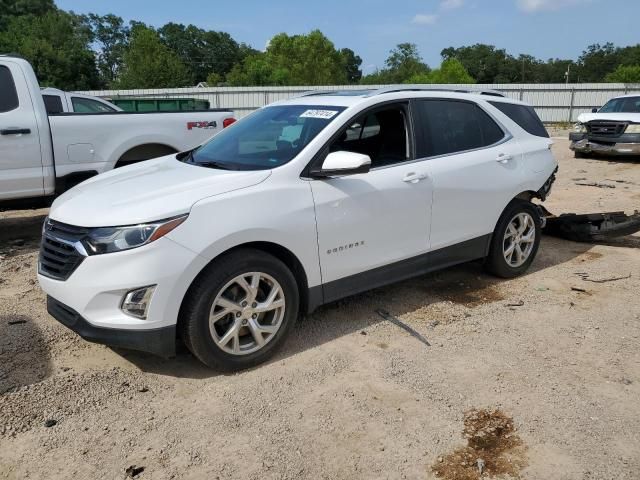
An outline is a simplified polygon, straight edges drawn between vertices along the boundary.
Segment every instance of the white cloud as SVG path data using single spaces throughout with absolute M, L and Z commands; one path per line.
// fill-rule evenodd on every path
M 462 7 L 464 4 L 464 0 L 443 0 L 440 5 L 441 10 L 447 10 L 456 9 Z
M 541 11 L 551 11 L 575 5 L 587 3 L 590 0 L 516 0 L 520 9 L 528 13 L 533 13 Z
M 411 22 L 411 23 L 419 25 L 431 25 L 435 24 L 438 18 L 438 15 L 432 14 L 416 14 L 413 18 Z

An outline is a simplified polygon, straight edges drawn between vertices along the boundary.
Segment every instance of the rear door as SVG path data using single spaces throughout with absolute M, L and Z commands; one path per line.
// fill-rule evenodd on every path
M 25 76 L 19 66 L 15 63 L 5 60 L 0 63 L 0 199 L 24 198 L 44 195 L 42 158 L 37 123 L 31 98 L 28 90 Z
M 455 99 L 423 99 L 415 101 L 415 107 L 418 117 L 416 132 L 418 139 L 418 155 L 428 160 L 429 174 L 433 184 L 433 199 L 431 233 L 431 249 L 435 250 L 477 239 L 479 247 L 493 230 L 502 211 L 516 193 L 521 180 L 522 157 L 518 144 L 497 121 L 475 102 Z

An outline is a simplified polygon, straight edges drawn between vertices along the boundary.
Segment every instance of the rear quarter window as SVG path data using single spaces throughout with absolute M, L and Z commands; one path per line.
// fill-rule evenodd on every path
M 47 114 L 51 115 L 61 113 L 64 111 L 61 99 L 59 96 L 53 95 L 43 95 L 43 99 L 46 107 Z
M 503 113 L 527 132 L 532 135 L 540 137 L 548 138 L 549 135 L 537 114 L 531 106 L 500 102 L 488 102 Z
M 4 66 L 0 66 L 0 113 L 12 111 L 19 106 L 19 102 L 15 85 L 12 75 L 8 67 Z

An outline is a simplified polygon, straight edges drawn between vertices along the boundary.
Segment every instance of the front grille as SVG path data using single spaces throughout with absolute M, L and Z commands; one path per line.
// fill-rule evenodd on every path
M 588 133 L 595 136 L 617 136 L 621 135 L 625 131 L 627 124 L 623 122 L 599 121 L 593 121 L 586 124 Z
M 59 280 L 66 280 L 80 264 L 85 258 L 75 246 L 89 231 L 84 228 L 72 226 L 47 219 L 44 226 L 39 258 L 39 272 L 43 275 Z

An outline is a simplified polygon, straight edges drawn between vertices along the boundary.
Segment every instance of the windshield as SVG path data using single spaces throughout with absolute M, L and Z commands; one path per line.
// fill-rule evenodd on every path
M 600 109 L 598 113 L 640 113 L 640 96 L 638 97 L 626 97 L 613 99 L 608 102 Z
M 257 111 L 248 117 L 226 129 L 214 137 L 207 143 L 196 149 L 181 160 L 206 167 L 234 170 L 256 170 L 271 169 L 288 163 L 342 111 L 345 107 L 324 106 L 284 105 L 264 108 Z

